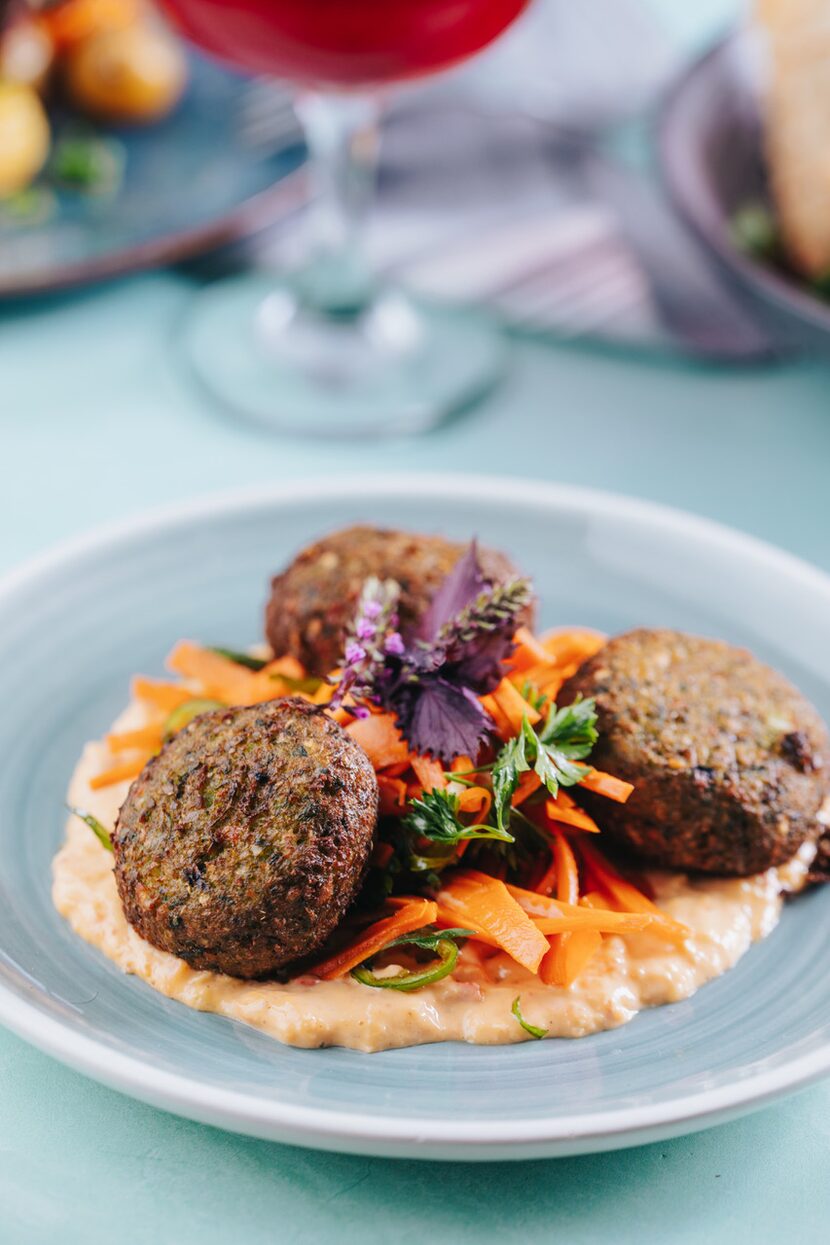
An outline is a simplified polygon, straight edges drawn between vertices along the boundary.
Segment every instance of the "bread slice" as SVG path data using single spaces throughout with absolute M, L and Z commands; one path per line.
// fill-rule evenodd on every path
M 810 278 L 830 274 L 830 3 L 826 0 L 755 0 L 757 22 L 768 51 L 768 77 L 763 106 L 767 162 L 782 239 L 793 265 Z

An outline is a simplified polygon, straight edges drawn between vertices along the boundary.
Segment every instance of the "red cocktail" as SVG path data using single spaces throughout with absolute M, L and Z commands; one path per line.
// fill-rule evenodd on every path
M 336 89 L 373 86 L 433 73 L 472 56 L 492 41 L 526 8 L 530 0 L 164 0 L 185 33 L 201 47 L 247 71 L 279 78 L 307 87 Z
M 162 0 L 179 26 L 199 47 L 247 72 L 284 81 L 297 89 L 296 110 L 307 138 L 314 203 L 315 240 L 309 263 L 277 285 L 271 277 L 255 273 L 214 285 L 202 294 L 186 340 L 195 371 L 224 405 L 265 423 L 308 432 L 350 434 L 426 428 L 480 396 L 497 377 L 501 353 L 494 326 L 485 320 L 440 308 L 423 307 L 372 279 L 361 259 L 357 242 L 373 183 L 379 101 L 390 84 L 429 75 L 469 58 L 493 41 L 528 5 L 530 0 Z M 247 142 L 244 109 L 240 109 L 240 143 Z

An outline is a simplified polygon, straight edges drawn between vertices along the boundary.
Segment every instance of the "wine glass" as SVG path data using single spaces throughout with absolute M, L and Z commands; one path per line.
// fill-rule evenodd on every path
M 199 378 L 227 409 L 276 427 L 317 434 L 362 435 L 426 429 L 483 394 L 498 377 L 503 356 L 498 333 L 484 316 L 416 303 L 401 291 L 377 281 L 365 263 L 358 240 L 371 196 L 378 150 L 378 116 L 381 99 L 390 85 L 434 73 L 470 57 L 491 42 L 526 8 L 530 0 L 162 0 L 175 22 L 201 48 L 248 72 L 284 80 L 297 87 L 296 110 L 308 144 L 313 192 L 310 254 L 300 270 L 281 280 L 258 271 L 215 283 L 199 295 L 186 327 L 186 348 Z

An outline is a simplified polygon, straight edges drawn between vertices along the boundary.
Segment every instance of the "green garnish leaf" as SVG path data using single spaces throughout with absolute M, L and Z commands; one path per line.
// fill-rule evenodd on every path
M 164 723 L 163 737 L 166 741 L 179 732 L 197 717 L 204 713 L 219 709 L 228 708 L 223 702 L 213 699 L 203 698 L 194 698 L 187 701 L 173 709 Z
M 384 950 L 400 945 L 413 945 L 425 950 L 435 950 L 442 939 L 449 939 L 454 940 L 474 936 L 475 931 L 464 928 L 450 928 L 433 931 L 426 929 L 399 936 L 387 945 Z
M 456 844 L 462 840 L 477 839 L 496 839 L 506 842 L 512 842 L 513 838 L 506 829 L 483 824 L 465 826 L 459 816 L 459 796 L 445 789 L 436 788 L 413 801 L 412 809 L 403 822 L 404 827 L 413 834 L 437 843 Z
M 525 719 L 522 732 L 508 741 L 500 751 L 494 763 L 491 776 L 494 806 L 497 825 L 501 831 L 505 829 L 512 797 L 518 785 L 520 775 L 530 769 L 530 762 L 527 756 L 527 745 L 528 737 L 524 729 L 526 723 L 533 738 L 533 748 L 535 753 L 536 738 Z
M 116 140 L 93 133 L 71 131 L 58 138 L 54 146 L 50 164 L 50 170 L 55 180 L 64 186 L 90 194 L 112 194 L 118 189 L 123 177 L 125 154 L 122 145 Z
M 87 811 L 71 806 L 67 805 L 68 810 L 74 815 L 84 822 L 93 832 L 104 848 L 113 853 L 113 847 L 110 834 L 97 818 Z
M 542 1039 L 547 1035 L 548 1029 L 542 1028 L 531 1024 L 524 1019 L 521 1012 L 520 1003 L 520 996 L 517 996 L 513 1002 L 511 1010 L 514 1016 L 522 1027 L 529 1035 L 535 1039 Z
M 573 786 L 588 774 L 588 767 L 577 763 L 589 755 L 598 737 L 596 727 L 597 715 L 593 698 L 575 700 L 571 705 L 558 708 L 554 702 L 538 735 L 525 717 L 519 734 L 507 742 L 499 753 L 492 767 L 493 799 L 497 825 L 503 829 L 509 816 L 512 797 L 518 785 L 521 773 L 534 769 L 551 796 L 555 797 L 560 786 Z
M 243 651 L 239 651 L 219 646 L 208 646 L 208 651 L 227 659 L 254 672 L 261 671 L 268 663 L 267 659 L 253 656 Z

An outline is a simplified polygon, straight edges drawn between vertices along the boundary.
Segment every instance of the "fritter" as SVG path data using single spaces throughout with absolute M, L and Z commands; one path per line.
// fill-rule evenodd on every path
M 579 695 L 596 698 L 600 736 L 590 762 L 633 783 L 636 789 L 624 806 L 585 793 L 584 800 L 609 834 L 654 865 L 719 874 L 748 875 L 787 861 L 807 839 L 815 839 L 821 828 L 816 817 L 830 787 L 830 738 L 818 713 L 790 682 L 741 648 L 669 630 L 640 629 L 613 638 L 564 685 L 558 702 L 565 705 Z
M 367 577 L 394 578 L 400 586 L 399 621 L 404 630 L 424 613 L 443 580 L 468 546 L 438 537 L 358 525 L 333 533 L 304 549 L 284 571 L 272 580 L 271 595 L 266 608 L 265 631 L 268 642 L 277 655 L 292 654 L 314 675 L 326 675 L 342 660 L 344 635 Z M 483 572 L 492 583 L 506 582 L 519 574 L 505 554 L 484 548 L 478 551 Z M 532 624 L 532 607 L 521 621 Z
M 367 866 L 377 822 L 379 786 L 367 756 L 342 728 L 304 701 L 289 698 L 258 705 L 204 713 L 170 740 L 133 783 L 118 818 L 113 838 L 116 881 L 126 918 L 146 940 L 197 967 L 251 979 L 270 974 L 315 951 L 336 927 L 355 898 Z

